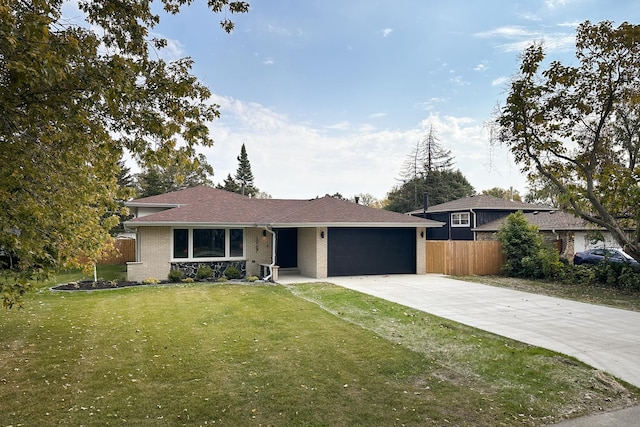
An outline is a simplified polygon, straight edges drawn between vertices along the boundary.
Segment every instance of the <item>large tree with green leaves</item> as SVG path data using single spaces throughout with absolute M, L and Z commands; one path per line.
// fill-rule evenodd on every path
M 205 156 L 201 154 L 191 162 L 173 162 L 166 166 L 162 166 L 155 164 L 146 166 L 136 177 L 137 188 L 139 197 L 146 197 L 180 190 L 191 187 L 203 185 L 212 186 L 213 168 L 207 161 Z
M 0 3 L 0 248 L 15 255 L 20 260 L 17 272 L 0 271 L 4 305 L 12 306 L 28 287 L 33 272 L 79 265 L 80 259 L 96 259 L 109 244 L 109 231 L 118 220 L 118 162 L 125 150 L 135 158 L 148 164 L 164 165 L 177 158 L 194 159 L 197 146 L 211 146 L 207 123 L 219 116 L 218 107 L 208 102 L 210 91 L 191 74 L 192 60 L 188 58 L 167 62 L 156 55 L 168 43 L 151 35 L 161 17 L 152 11 L 152 2 L 129 0 L 78 0 L 84 21 L 75 23 L 62 15 L 63 0 L 6 0 Z M 225 31 L 231 31 L 233 24 L 226 15 L 248 11 L 247 2 L 227 0 L 208 0 L 212 12 L 225 12 L 221 25 Z M 162 0 L 165 11 L 174 15 L 192 0 Z
M 542 71 L 545 54 L 542 45 L 534 44 L 524 52 L 519 74 L 513 79 L 505 105 L 496 120 L 498 126 L 497 139 L 507 145 L 526 173 L 543 178 L 557 189 L 559 202 L 577 215 L 609 231 L 634 259 L 640 260 L 640 165 L 638 161 L 640 150 L 640 26 L 623 23 L 615 29 L 610 21 L 593 24 L 587 21 L 578 26 L 576 38 L 576 65 L 566 65 L 554 60 Z

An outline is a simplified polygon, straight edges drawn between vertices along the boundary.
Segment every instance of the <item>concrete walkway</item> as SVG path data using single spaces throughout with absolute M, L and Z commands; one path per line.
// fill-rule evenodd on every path
M 280 276 L 279 283 L 300 283 L 318 281 L 328 282 L 394 302 L 503 336 L 572 356 L 594 367 L 640 387 L 640 313 L 578 302 L 457 280 L 441 275 L 386 275 L 382 276 L 364 276 L 334 277 L 327 279 L 311 279 L 298 276 Z M 620 411 L 619 417 L 632 417 L 636 424 L 626 424 L 623 418 L 613 420 L 618 424 L 602 424 L 605 420 L 596 421 L 595 417 L 570 421 L 562 426 L 640 425 L 640 406 Z M 571 424 L 579 421 L 590 422 L 595 424 Z M 604 415 L 616 416 L 615 412 Z

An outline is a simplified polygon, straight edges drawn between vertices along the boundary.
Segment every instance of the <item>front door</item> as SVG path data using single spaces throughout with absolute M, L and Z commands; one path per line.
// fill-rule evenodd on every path
M 281 268 L 297 268 L 297 228 L 283 228 L 281 229 L 275 229 L 276 235 L 276 264 Z

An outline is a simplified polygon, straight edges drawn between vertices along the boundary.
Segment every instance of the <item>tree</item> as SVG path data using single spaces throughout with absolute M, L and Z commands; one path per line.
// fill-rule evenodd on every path
M 240 154 L 237 158 L 239 165 L 235 177 L 236 182 L 239 184 L 241 191 L 242 195 L 254 196 L 257 190 L 254 186 L 254 179 L 247 153 L 245 146 L 245 144 L 242 144 Z
M 475 190 L 462 174 L 459 170 L 454 171 L 450 170 L 436 170 L 423 177 L 419 177 L 402 185 L 394 187 L 387 195 L 388 201 L 384 209 L 404 213 L 424 207 L 423 206 L 423 197 L 426 192 L 429 205 L 434 205 L 443 203 L 465 197 L 475 194 Z M 420 198 L 416 200 L 415 193 L 420 194 Z
M 418 141 L 405 161 L 401 174 L 402 184 L 395 187 L 387 194 L 388 200 L 385 205 L 385 209 L 398 212 L 407 212 L 423 207 L 425 192 L 431 205 L 438 204 L 475 194 L 475 191 L 459 170 L 453 171 L 453 158 L 450 151 L 443 148 L 440 144 L 432 125 L 428 134 Z
M 378 207 L 380 206 L 380 202 L 372 195 L 368 193 L 361 193 L 356 195 L 350 200 L 352 201 L 359 204 L 370 207 Z
M 432 125 L 428 133 L 417 141 L 411 152 L 407 157 L 403 165 L 401 172 L 401 181 L 406 184 L 411 182 L 413 190 L 413 205 L 417 205 L 422 202 L 423 193 L 420 189 L 420 178 L 423 178 L 433 171 L 445 171 L 452 170 L 453 164 L 453 158 L 450 150 L 444 149 L 440 144 Z
M 511 188 L 510 189 L 506 189 L 495 187 L 488 190 L 483 190 L 482 193 L 484 195 L 488 195 L 503 199 L 518 201 L 522 201 L 518 191 Z
M 554 186 L 552 182 L 543 176 L 537 175 L 539 174 L 530 173 L 528 179 L 528 191 L 524 198 L 527 203 L 534 203 L 541 204 L 565 210 L 569 210 L 566 203 L 561 206 L 559 198 L 560 195 L 558 189 Z
M 211 177 L 213 174 L 213 169 L 208 163 L 204 155 L 200 155 L 192 162 L 175 162 L 166 167 L 151 164 L 144 169 L 137 175 L 137 186 L 140 197 L 146 197 L 165 193 L 202 185 L 212 185 Z
M 503 269 L 507 275 L 514 277 L 532 278 L 536 279 L 545 278 L 554 278 L 562 268 L 557 251 L 545 244 L 536 226 L 529 224 L 521 210 L 509 215 L 497 234 L 497 239 L 501 242 L 505 258 Z
M 135 182 L 130 169 L 126 164 L 126 160 L 122 159 L 117 162 L 118 168 L 117 178 L 118 194 L 119 197 L 115 200 L 119 209 L 115 212 L 107 212 L 106 215 L 116 214 L 119 220 L 115 227 L 110 230 L 110 235 L 115 236 L 125 231 L 123 223 L 132 217 L 125 205 L 126 201 L 133 197 L 136 191 L 135 186 Z
M 586 21 L 578 26 L 576 38 L 576 51 L 577 65 L 572 67 L 553 60 L 544 71 L 539 71 L 545 57 L 542 45 L 533 44 L 523 54 L 519 75 L 514 78 L 505 104 L 496 119 L 498 128 L 497 139 L 508 146 L 524 172 L 532 176 L 544 177 L 558 191 L 560 203 L 578 216 L 607 230 L 635 259 L 640 260 L 640 171 L 638 161 L 640 144 L 640 26 L 624 23 L 615 29 L 608 21 L 595 24 Z
M 151 37 L 152 30 L 161 18 L 151 11 L 151 2 L 108 0 L 81 0 L 77 3 L 86 21 L 77 25 L 62 17 L 62 0 L 5 0 L 0 6 L 0 248 L 17 256 L 19 260 L 18 271 L 0 271 L 4 306 L 17 304 L 37 271 L 78 266 L 81 259 L 96 259 L 110 244 L 109 230 L 117 223 L 118 199 L 122 198 L 117 183 L 118 161 L 126 150 L 143 163 L 166 165 L 172 158 L 194 159 L 197 146 L 211 146 L 207 123 L 219 116 L 218 107 L 207 102 L 211 92 L 190 73 L 193 63 L 189 58 L 168 62 L 158 57 L 157 52 L 167 45 L 167 40 Z M 243 1 L 211 0 L 207 3 L 214 13 L 225 12 L 221 25 L 225 31 L 232 31 L 233 24 L 225 14 L 247 12 L 249 5 Z M 188 0 L 161 0 L 166 12 L 176 14 Z
M 222 184 L 218 184 L 216 187 L 227 191 L 249 196 L 252 197 L 270 198 L 270 196 L 266 193 L 261 192 L 258 188 L 254 186 L 254 179 L 248 155 L 244 144 L 242 144 L 240 155 L 237 157 L 238 165 L 235 176 L 229 174 Z
M 241 188 L 231 175 L 232 174 L 228 174 L 227 178 L 223 181 L 223 184 L 219 184 L 216 186 L 218 189 L 222 189 L 226 191 L 237 193 L 241 193 Z

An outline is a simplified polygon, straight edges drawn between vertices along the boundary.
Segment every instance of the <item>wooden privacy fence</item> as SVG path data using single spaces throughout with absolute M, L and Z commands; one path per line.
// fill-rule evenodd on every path
M 500 273 L 504 260 L 501 243 L 496 241 L 452 241 L 426 241 L 426 272 L 450 275 L 495 275 Z
M 114 243 L 114 248 L 108 254 L 98 261 L 98 264 L 106 265 L 117 264 L 123 264 L 127 262 L 132 262 L 136 260 L 136 245 L 134 239 L 116 239 Z

